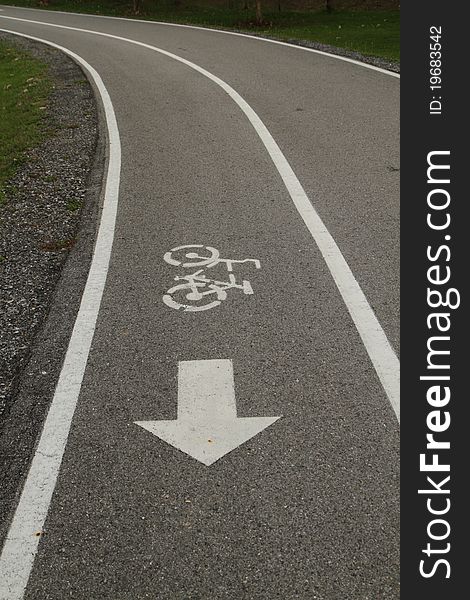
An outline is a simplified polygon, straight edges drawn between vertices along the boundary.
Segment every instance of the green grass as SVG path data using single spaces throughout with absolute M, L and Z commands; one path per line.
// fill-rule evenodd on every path
M 307 16 L 299 16 L 295 13 L 287 15 L 281 27 L 274 26 L 269 30 L 265 30 L 266 34 L 282 39 L 297 39 L 315 41 L 350 50 L 357 51 L 365 55 L 375 56 L 398 62 L 400 58 L 399 35 L 399 12 L 367 12 L 353 12 L 313 13 Z M 289 23 L 289 15 L 293 20 Z
M 68 201 L 67 205 L 67 209 L 72 212 L 74 212 L 80 209 L 81 208 L 81 204 L 80 200 L 76 199 L 72 199 Z
M 400 29 L 399 25 L 400 15 L 399 11 L 334 11 L 330 13 L 323 11 L 264 11 L 265 26 L 255 27 L 253 2 L 250 0 L 250 9 L 203 6 L 196 6 L 191 2 L 182 0 L 181 6 L 177 7 L 174 0 L 144 0 L 140 18 L 178 23 L 189 24 L 259 33 L 283 40 L 289 39 L 315 41 L 398 62 L 400 57 L 399 40 Z M 117 16 L 133 17 L 131 0 L 50 0 L 49 9 Z M 38 7 L 38 0 L 0 0 L 0 4 L 15 4 L 19 6 Z
M 44 133 L 41 123 L 44 107 L 52 84 L 47 76 L 47 66 L 21 52 L 17 49 L 0 41 L 0 205 L 4 200 L 4 185 L 14 174 L 19 165 L 24 161 L 26 151 L 39 143 L 43 137 Z

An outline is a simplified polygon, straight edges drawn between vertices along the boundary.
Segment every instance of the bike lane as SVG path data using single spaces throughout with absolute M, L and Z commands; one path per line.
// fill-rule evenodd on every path
M 26 597 L 31 598 L 313 598 L 398 598 L 397 429 L 395 418 L 360 339 L 320 253 L 294 207 L 280 177 L 249 123 L 222 92 L 183 66 L 140 49 L 69 33 L 45 31 L 36 26 L 27 29 L 73 48 L 93 64 L 102 75 L 115 107 L 122 143 L 122 173 L 119 212 L 109 274 L 82 389 L 59 478 Z M 238 417 L 283 417 L 208 467 L 135 424 L 177 417 L 180 364 L 207 361 L 232 361 Z M 210 310 L 189 312 L 166 305 L 162 299 L 183 271 L 163 258 L 172 248 L 193 244 L 217 248 L 224 259 L 258 259 L 259 263 L 233 264 L 236 281 L 249 280 L 253 294 L 228 288 L 226 299 Z M 221 262 L 210 269 L 214 280 L 227 281 L 227 266 Z M 197 379 L 191 389 L 200 390 L 202 382 Z
M 253 37 L 241 37 L 224 32 L 165 24 L 36 10 L 10 8 L 7 13 L 18 17 L 84 28 L 132 38 L 161 48 L 193 61 L 233 86 L 260 116 L 289 160 L 296 174 L 340 248 L 395 350 L 399 354 L 399 79 L 393 74 L 376 73 L 367 66 L 351 65 L 333 56 L 322 56 L 297 46 L 276 44 Z

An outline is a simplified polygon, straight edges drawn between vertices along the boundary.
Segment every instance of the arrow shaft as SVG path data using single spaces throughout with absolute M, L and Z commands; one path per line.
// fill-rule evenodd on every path
M 212 421 L 224 421 L 236 418 L 236 406 L 232 360 L 222 359 L 224 360 L 210 360 L 180 361 L 178 376 L 178 419 L 191 421 L 197 423 Z

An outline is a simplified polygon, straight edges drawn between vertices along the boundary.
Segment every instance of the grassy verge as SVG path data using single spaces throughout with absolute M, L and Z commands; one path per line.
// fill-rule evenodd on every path
M 334 11 L 330 13 L 323 11 L 305 11 L 301 12 L 264 10 L 264 25 L 259 27 L 254 24 L 254 13 L 253 2 L 249 1 L 250 8 L 246 10 L 236 6 L 232 8 L 188 5 L 179 0 L 180 6 L 176 6 L 175 0 L 144 0 L 138 18 L 237 30 L 263 34 L 282 40 L 290 39 L 314 41 L 394 61 L 399 61 L 399 11 Z M 132 0 L 49 0 L 49 6 L 40 6 L 40 8 L 116 16 L 133 17 Z M 39 0 L 0 0 L 0 4 L 15 4 L 19 6 L 39 7 Z
M 47 76 L 45 65 L 0 40 L 0 206 L 4 200 L 4 186 L 6 181 L 11 178 L 24 159 L 26 151 L 39 143 L 43 137 L 44 133 L 41 123 L 45 103 L 51 88 L 51 83 Z

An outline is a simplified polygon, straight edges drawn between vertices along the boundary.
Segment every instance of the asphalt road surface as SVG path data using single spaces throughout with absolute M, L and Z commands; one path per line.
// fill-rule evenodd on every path
M 398 133 L 399 79 L 391 74 L 306 50 L 235 35 L 167 25 L 1 7 L 0 28 L 46 40 L 69 50 L 90 66 L 110 138 L 107 185 L 92 271 L 49 415 L 6 540 L 0 564 L 1 599 L 55 600 L 226 599 L 381 600 L 398 599 L 398 435 L 397 402 L 399 323 Z

